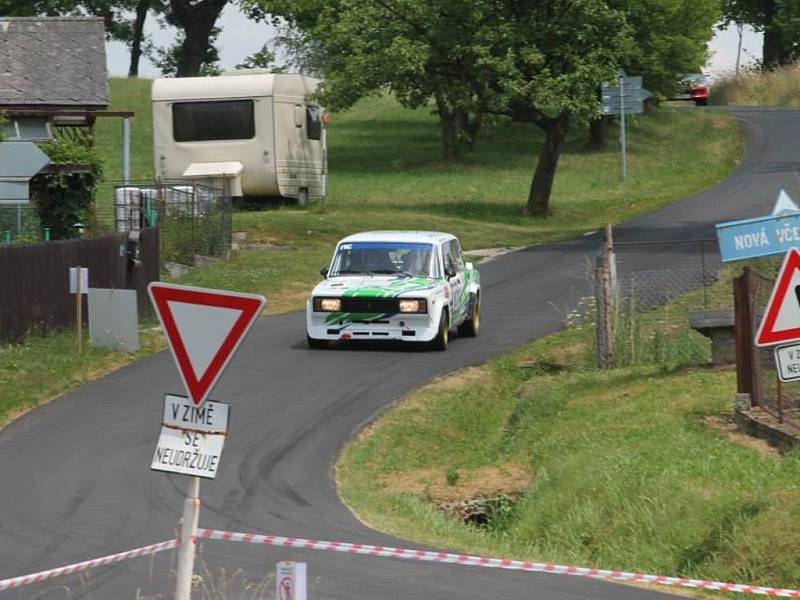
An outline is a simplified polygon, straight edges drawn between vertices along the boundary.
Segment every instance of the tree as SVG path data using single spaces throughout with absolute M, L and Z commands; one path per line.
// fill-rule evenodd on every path
M 567 132 L 575 120 L 587 120 L 597 111 L 596 85 L 615 74 L 620 60 L 630 52 L 629 33 L 622 12 L 612 9 L 602 0 L 551 0 L 547 2 L 521 2 L 509 0 L 249 0 L 264 11 L 282 17 L 323 47 L 324 100 L 332 109 L 348 107 L 365 95 L 389 89 L 405 107 L 423 106 L 432 98 L 441 124 L 444 155 L 456 156 L 463 143 L 473 141 L 485 116 L 494 114 L 537 124 L 546 134 L 532 182 L 527 206 L 530 214 L 547 215 L 554 175 Z
M 265 43 L 259 51 L 245 58 L 244 62 L 235 65 L 234 69 L 264 69 L 276 73 L 281 73 L 285 71 L 284 67 L 275 64 L 275 55 Z
M 789 64 L 800 56 L 800 4 L 795 0 L 724 0 L 723 10 L 724 16 L 723 27 L 733 23 L 744 23 L 763 33 L 763 49 L 762 66 L 767 69 L 772 69 L 778 66 Z
M 451 158 L 457 157 L 463 148 L 473 143 L 480 125 L 480 105 L 472 84 L 479 80 L 477 56 L 470 42 L 470 34 L 480 23 L 483 0 L 452 2 L 448 0 L 413 0 L 406 2 L 391 0 L 330 0 L 250 0 L 245 5 L 284 18 L 289 24 L 291 34 L 278 41 L 301 57 L 301 66 L 310 65 L 324 74 L 324 100 L 331 109 L 346 109 L 362 96 L 389 89 L 405 107 L 414 108 L 425 105 L 432 99 L 441 123 L 444 155 Z
M 216 23 L 228 0 L 169 0 L 164 17 L 167 23 L 177 28 L 181 34 L 174 49 L 175 67 L 175 74 L 179 77 L 200 75 L 203 65 L 211 65 L 218 57 L 213 43 L 219 32 Z
M 195 71 L 190 73 L 185 70 L 181 75 L 182 65 L 186 65 L 187 61 L 184 54 L 187 50 L 185 34 L 180 30 L 177 36 L 176 41 L 172 46 L 157 48 L 150 47 L 147 51 L 148 57 L 154 65 L 158 67 L 163 75 L 170 77 L 193 76 L 212 76 L 221 74 L 222 70 L 217 64 L 219 58 L 215 43 L 220 30 L 215 27 L 209 36 L 204 55 L 199 58 L 200 62 Z
M 622 12 L 633 36 L 633 48 L 621 65 L 629 75 L 642 75 L 647 89 L 658 95 L 669 96 L 676 91 L 682 75 L 699 71 L 708 60 L 708 43 L 713 35 L 713 28 L 722 15 L 719 0 L 608 0 L 610 6 Z M 604 118 L 598 117 L 591 122 L 589 146 L 595 148 L 602 147 L 604 138 Z
M 565 139 L 571 125 L 576 122 L 586 122 L 597 113 L 596 91 L 598 82 L 612 78 L 616 73 L 619 65 L 631 52 L 630 31 L 621 12 L 610 8 L 601 0 L 553 0 L 547 3 L 528 3 L 522 6 L 515 2 L 505 2 L 503 12 L 485 21 L 478 34 L 490 51 L 480 62 L 491 67 L 490 91 L 494 94 L 484 101 L 490 112 L 508 115 L 512 120 L 533 122 L 544 131 L 545 137 L 531 184 L 527 205 L 527 213 L 542 216 L 550 214 L 549 202 L 556 170 Z

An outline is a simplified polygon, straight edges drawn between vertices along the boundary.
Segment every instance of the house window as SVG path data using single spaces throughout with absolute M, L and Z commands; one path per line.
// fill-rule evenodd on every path
M 27 117 L 19 117 L 10 119 L 3 121 L 0 125 L 4 139 L 10 141 L 46 141 L 52 139 L 50 124 L 47 118 Z
M 252 139 L 255 135 L 254 104 L 253 100 L 234 100 L 232 101 L 217 101 L 176 103 L 172 105 L 173 128 L 173 136 L 176 142 Z
M 307 106 L 306 111 L 306 130 L 308 139 L 313 140 L 320 140 L 322 132 L 322 109 L 318 106 Z

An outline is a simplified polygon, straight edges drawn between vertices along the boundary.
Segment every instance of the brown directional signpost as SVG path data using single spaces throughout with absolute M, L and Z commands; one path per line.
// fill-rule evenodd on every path
M 189 600 L 194 565 L 196 532 L 199 516 L 199 477 L 214 479 L 217 473 L 225 440 L 228 433 L 229 406 L 225 403 L 208 400 L 208 396 L 254 322 L 265 306 L 266 300 L 263 296 L 219 290 L 173 285 L 156 282 L 150 284 L 148 291 L 189 397 L 166 394 L 162 415 L 162 427 L 151 465 L 151 469 L 190 476 L 182 520 L 175 600 Z

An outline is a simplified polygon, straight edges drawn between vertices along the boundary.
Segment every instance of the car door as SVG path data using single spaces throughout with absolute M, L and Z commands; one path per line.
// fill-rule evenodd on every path
M 466 309 L 465 277 L 464 272 L 465 265 L 458 240 L 453 239 L 445 245 L 445 263 L 446 267 L 450 267 L 456 274 L 449 279 L 451 294 L 451 302 L 450 311 L 452 323 L 456 323 L 462 319 L 465 315 Z

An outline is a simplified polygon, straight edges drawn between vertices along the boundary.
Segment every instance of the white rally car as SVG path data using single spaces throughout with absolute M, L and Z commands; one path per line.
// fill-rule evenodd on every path
M 451 330 L 457 328 L 459 335 L 470 337 L 477 335 L 480 325 L 481 290 L 479 273 L 471 263 L 465 263 L 458 240 L 452 234 L 433 232 L 399 231 L 375 231 L 352 235 L 338 242 L 330 264 L 320 272 L 326 279 L 315 287 L 307 303 L 307 335 L 309 346 L 316 348 L 326 347 L 330 340 L 397 340 L 426 343 L 434 349 L 443 350 L 447 347 Z

